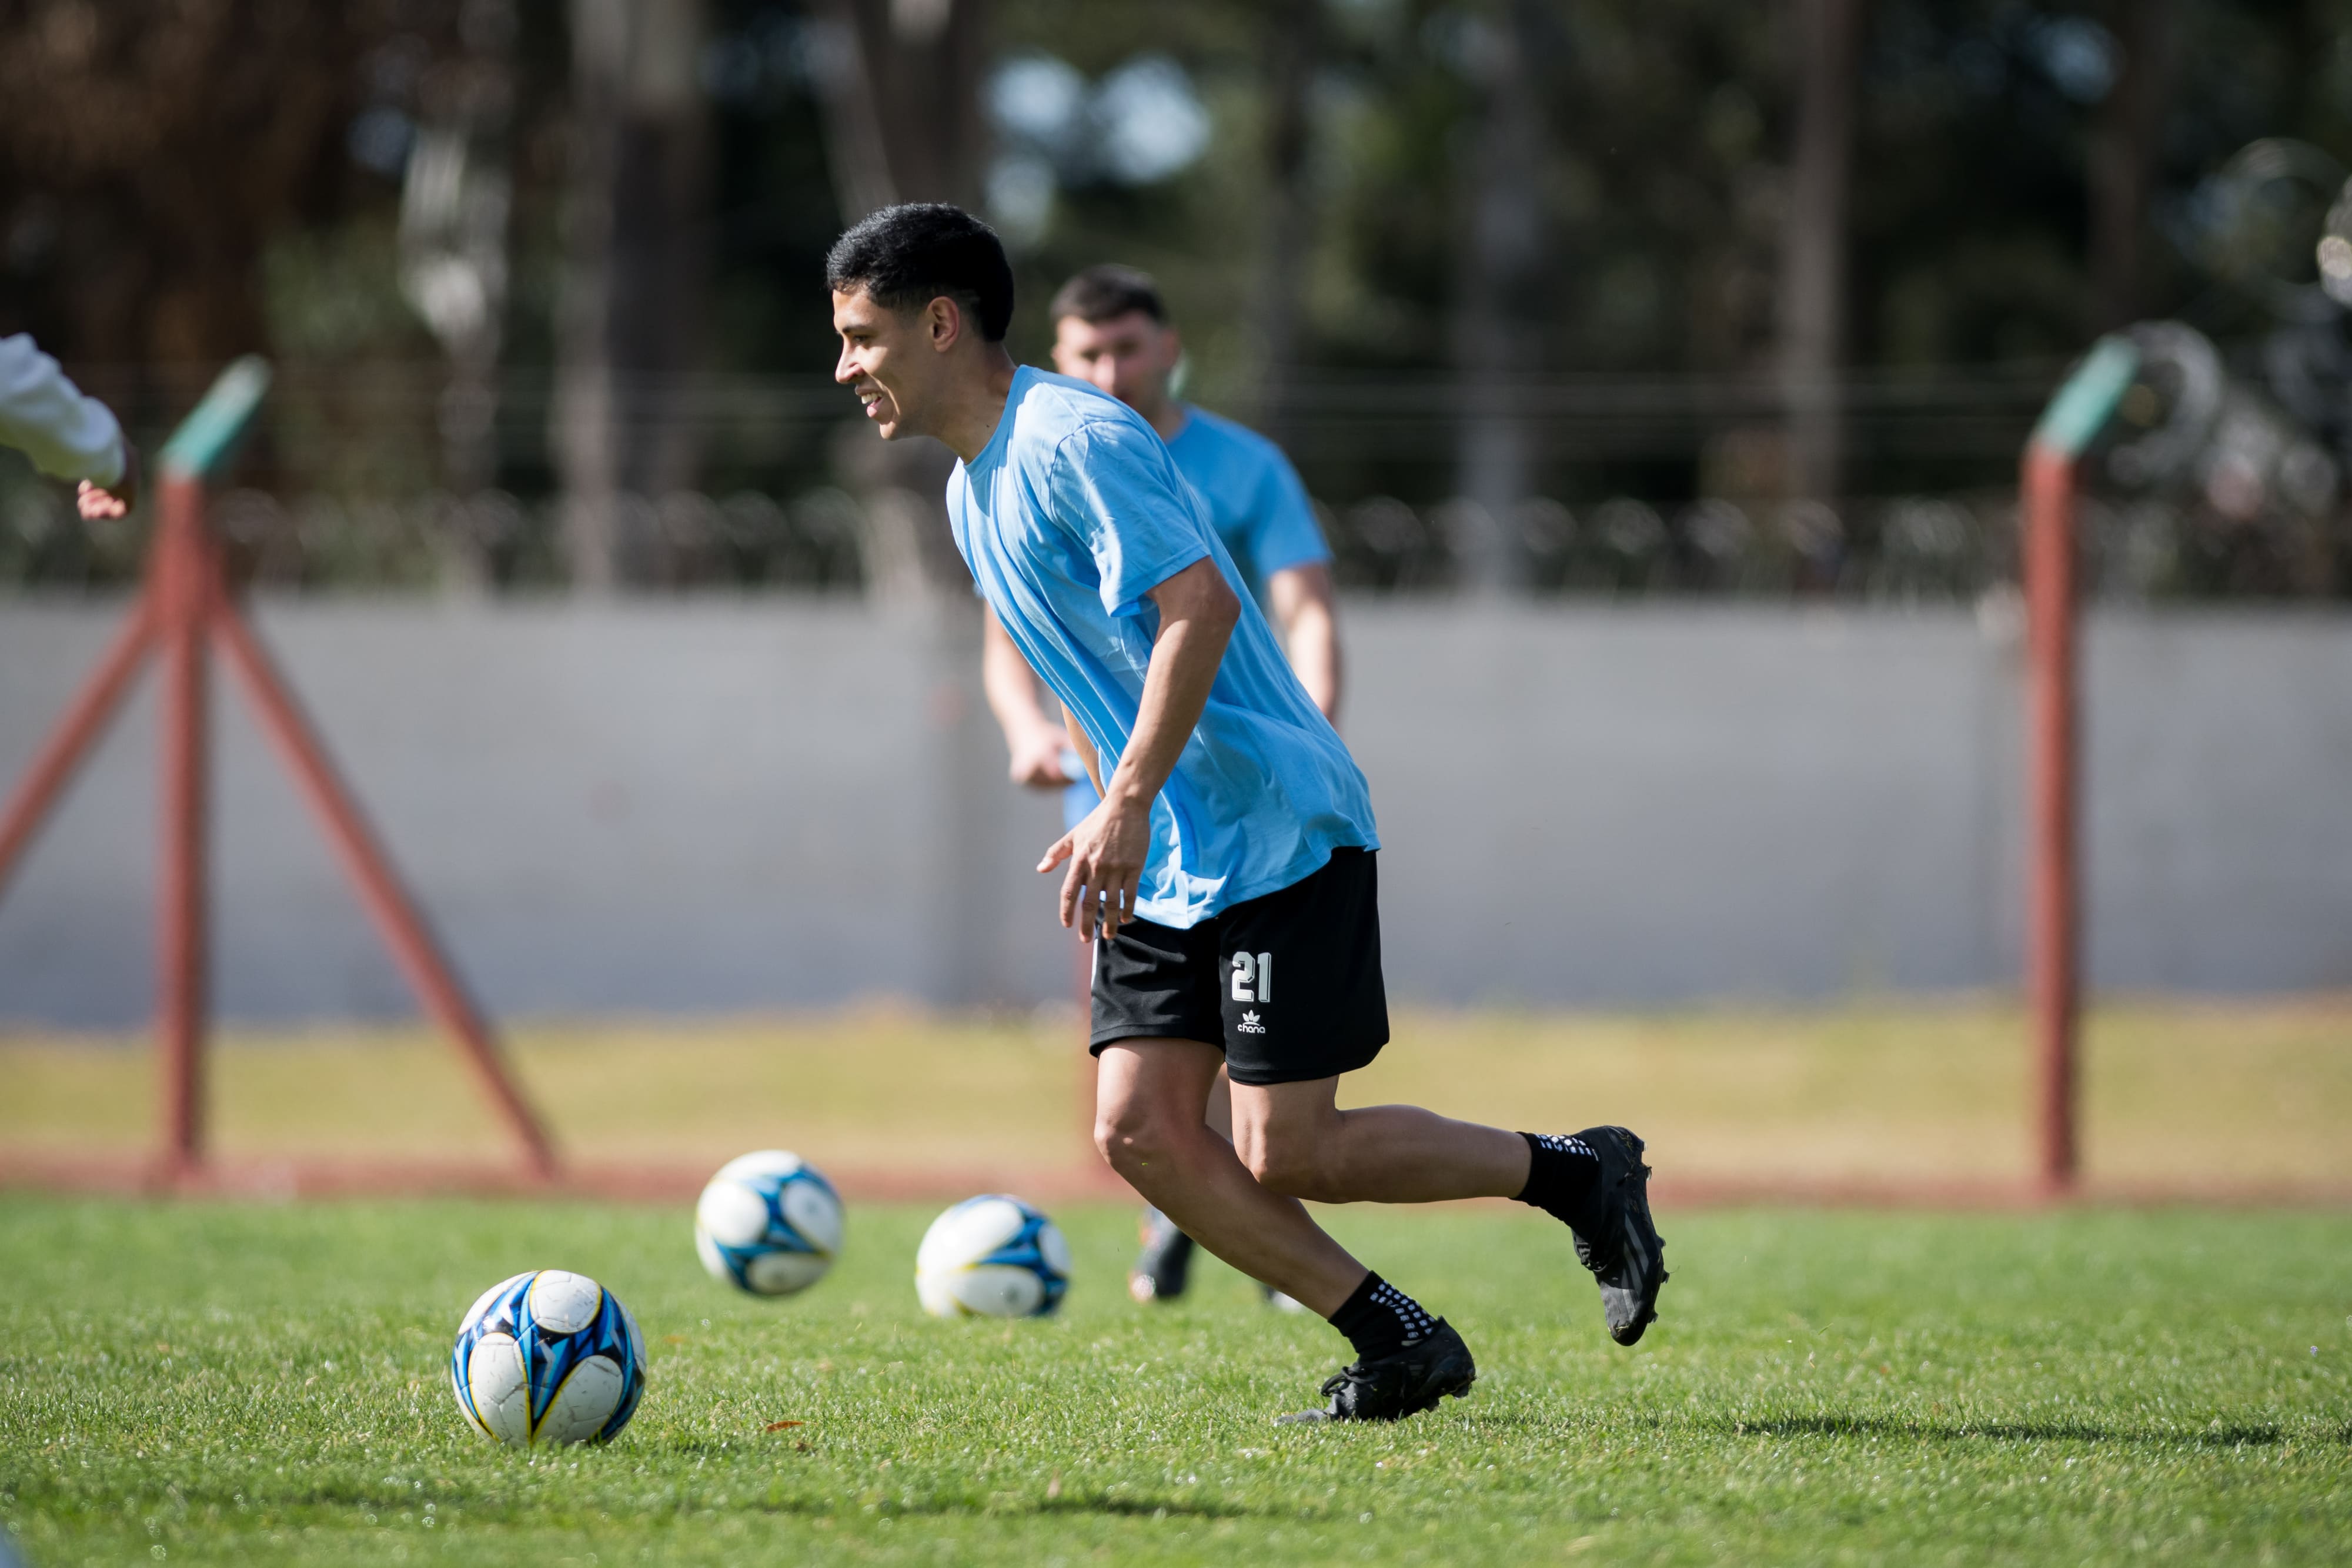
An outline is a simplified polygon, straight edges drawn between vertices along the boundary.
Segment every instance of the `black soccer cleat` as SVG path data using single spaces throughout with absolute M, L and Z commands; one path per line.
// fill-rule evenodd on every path
M 1571 1228 L 1578 1259 L 1597 1277 L 1610 1337 L 1622 1345 L 1634 1345 L 1656 1316 L 1655 1304 L 1661 1288 L 1669 1277 L 1664 1264 L 1664 1243 L 1652 1221 L 1645 1186 L 1651 1171 L 1643 1159 L 1645 1145 L 1643 1140 L 1622 1126 L 1598 1126 L 1577 1134 L 1600 1161 L 1599 1217 L 1593 1236 Z
M 1128 1279 L 1130 1296 L 1139 1302 L 1173 1300 L 1184 1294 L 1196 1243 L 1155 1207 L 1146 1206 L 1140 1223 L 1142 1248 Z
M 1431 1333 L 1386 1357 L 1350 1364 L 1323 1384 L 1320 1392 L 1330 1399 L 1328 1407 L 1276 1416 L 1279 1424 L 1343 1421 L 1391 1421 L 1433 1408 L 1442 1397 L 1465 1397 L 1476 1378 L 1476 1368 L 1468 1347 L 1444 1320 L 1439 1318 Z

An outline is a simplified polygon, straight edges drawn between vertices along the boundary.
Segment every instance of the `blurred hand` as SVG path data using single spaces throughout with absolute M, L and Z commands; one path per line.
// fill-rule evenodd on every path
M 1060 789 L 1074 781 L 1065 770 L 1062 758 L 1068 742 L 1061 728 L 1040 727 L 1010 742 L 1010 776 L 1014 783 L 1036 789 Z
M 87 520 L 118 518 L 127 515 L 136 502 L 138 459 L 135 449 L 126 436 L 124 440 L 124 470 L 121 477 L 112 486 L 100 486 L 86 480 L 79 485 L 77 494 L 77 507 L 80 517 Z
M 1036 869 L 1043 874 L 1067 861 L 1068 866 L 1060 898 L 1061 924 L 1076 929 L 1080 940 L 1093 940 L 1097 924 L 1104 939 L 1115 936 L 1120 925 L 1133 918 L 1140 873 L 1147 858 L 1150 831 L 1150 800 L 1121 804 L 1107 800 L 1049 849 Z

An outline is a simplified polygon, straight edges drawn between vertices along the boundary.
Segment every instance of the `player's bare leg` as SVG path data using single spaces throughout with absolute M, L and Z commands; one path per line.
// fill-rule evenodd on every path
M 1139 1255 L 1129 1274 L 1129 1294 L 1139 1303 L 1173 1301 L 1186 1293 L 1196 1243 L 1160 1209 L 1147 1204 L 1140 1217 Z M 1232 1137 L 1231 1083 L 1222 1065 L 1210 1089 L 1205 1120 L 1212 1131 L 1230 1144 Z M 1297 1311 L 1298 1303 L 1264 1286 L 1268 1300 Z
M 1233 1085 L 1234 1146 L 1243 1164 L 1270 1190 L 1293 1197 L 1323 1202 L 1425 1203 L 1481 1197 L 1515 1197 L 1528 1187 L 1532 1151 L 1519 1133 L 1446 1118 L 1414 1106 L 1389 1105 L 1341 1111 L 1336 1105 L 1338 1077 L 1272 1085 Z
M 1271 1192 L 1245 1169 L 1231 1143 L 1210 1128 L 1206 1116 L 1212 1084 L 1220 1073 L 1222 1052 L 1198 1041 L 1131 1040 L 1114 1042 L 1100 1051 L 1096 1131 L 1097 1145 L 1115 1170 L 1192 1239 L 1231 1265 L 1328 1317 L 1346 1301 L 1369 1271 L 1313 1221 L 1297 1199 Z
M 1622 1126 L 1596 1126 L 1573 1135 L 1533 1134 L 1457 1121 L 1412 1106 L 1391 1105 L 1342 1110 L 1336 1106 L 1338 1078 L 1279 1084 L 1234 1086 L 1235 1149 L 1241 1161 L 1269 1190 L 1312 1202 L 1420 1203 L 1480 1197 L 1509 1197 L 1541 1207 L 1570 1227 L 1580 1260 L 1597 1277 L 1609 1332 L 1621 1344 L 1635 1343 L 1654 1316 L 1658 1291 L 1666 1279 L 1662 1243 L 1649 1215 L 1643 1142 Z
M 1324 1315 L 1357 1347 L 1358 1359 L 1322 1385 L 1329 1405 L 1284 1420 L 1391 1419 L 1433 1407 L 1441 1398 L 1466 1394 L 1476 1376 L 1475 1363 L 1458 1333 L 1361 1264 L 1314 1223 L 1296 1198 L 1271 1192 L 1244 1168 L 1230 1145 L 1206 1125 L 1206 1102 L 1221 1055 L 1214 1047 L 1190 1041 L 1160 1040 L 1116 1041 L 1100 1051 L 1097 1143 L 1114 1168 L 1213 1254 Z

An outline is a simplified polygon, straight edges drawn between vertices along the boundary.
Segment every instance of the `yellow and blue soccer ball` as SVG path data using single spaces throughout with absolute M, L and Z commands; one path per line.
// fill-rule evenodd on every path
M 485 1291 L 462 1320 L 452 1353 L 451 1372 L 456 1399 L 466 1420 L 479 1432 L 517 1448 L 530 1448 L 607 1440 L 621 1431 L 633 1416 L 644 1389 L 646 1359 L 642 1336 L 632 1315 L 611 1292 L 583 1275 L 551 1269 L 519 1274 Z
M 1013 1318 L 1050 1314 L 1060 1305 L 1071 1274 L 1071 1255 L 1065 1237 L 1045 1215 L 1014 1197 L 991 1194 L 968 1199 L 943 1212 L 929 1228 L 918 1253 L 916 1283 L 922 1307 L 932 1315 L 951 1318 L 977 1315 Z
M 844 1222 L 843 1207 L 834 1188 L 821 1173 L 790 1151 L 772 1150 L 745 1155 L 722 1166 L 705 1188 L 697 1205 L 695 1240 L 698 1253 L 709 1274 L 756 1295 L 782 1296 L 806 1290 L 826 1273 L 842 1247 Z

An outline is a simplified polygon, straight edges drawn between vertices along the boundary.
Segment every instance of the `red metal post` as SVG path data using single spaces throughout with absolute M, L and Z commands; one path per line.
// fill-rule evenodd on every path
M 425 1010 L 458 1041 L 496 1107 L 523 1146 L 535 1171 L 553 1175 L 556 1162 L 551 1139 L 509 1073 L 494 1037 L 454 974 L 420 911 L 402 884 L 356 802 L 339 779 L 329 756 L 236 605 L 224 596 L 215 598 L 210 619 L 229 664 L 355 889 L 369 916 Z
M 152 560 L 152 590 L 163 656 L 161 800 L 163 829 L 158 919 L 158 1009 L 164 1170 L 173 1178 L 184 1177 L 201 1164 L 204 1150 L 203 1063 L 208 1008 L 207 746 L 206 620 L 215 595 L 215 558 L 205 528 L 203 481 L 193 476 L 166 474 L 160 489 L 161 516 Z
M 2072 1190 L 2079 1169 L 2076 1130 L 2079 923 L 2076 821 L 2078 797 L 2073 517 L 2074 507 L 2074 461 L 2068 454 L 2037 444 L 2028 449 L 2024 471 L 2023 570 L 2027 625 L 2030 843 L 2027 979 L 2036 1084 L 2035 1155 L 2039 1183 L 2053 1197 Z
M 4 891 L 14 866 L 52 804 L 105 729 L 151 649 L 155 632 L 154 592 L 152 581 L 145 588 L 101 660 L 43 744 L 0 818 L 0 891 Z

